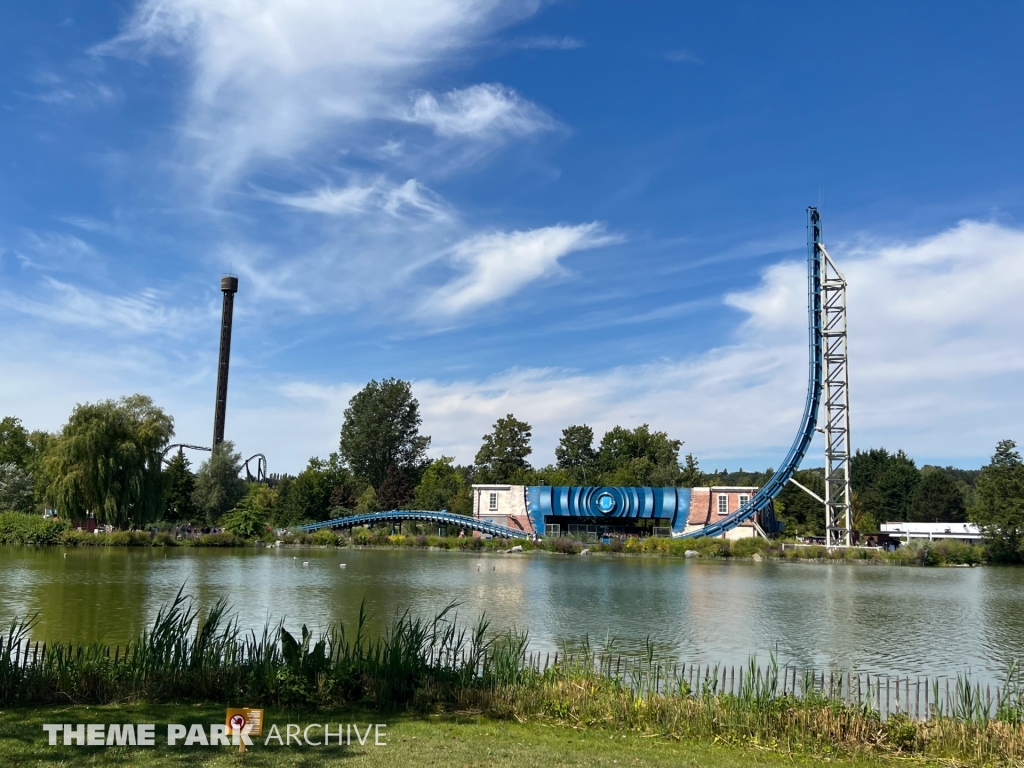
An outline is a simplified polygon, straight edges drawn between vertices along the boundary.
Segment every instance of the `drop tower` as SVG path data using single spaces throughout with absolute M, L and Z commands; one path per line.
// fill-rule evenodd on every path
M 217 383 L 213 437 L 212 448 L 216 449 L 224 440 L 225 422 L 232 328 L 234 296 L 238 289 L 238 277 L 230 275 L 222 276 L 220 287 L 223 295 Z

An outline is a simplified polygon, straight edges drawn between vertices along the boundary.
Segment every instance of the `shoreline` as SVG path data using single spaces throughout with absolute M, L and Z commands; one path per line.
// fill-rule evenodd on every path
M 635 552 L 591 551 L 568 553 L 538 546 L 515 553 L 499 547 L 479 548 L 425 545 L 377 544 L 318 544 L 303 542 L 282 542 L 281 547 L 275 547 L 273 543 L 237 539 L 233 541 L 204 542 L 200 539 L 157 544 L 153 540 L 110 543 L 103 541 L 38 543 L 6 542 L 0 543 L 0 548 L 9 547 L 40 549 L 182 549 L 285 549 L 289 551 L 313 550 L 398 551 L 413 550 L 479 556 L 511 555 L 520 556 L 534 555 L 568 557 L 619 558 L 684 561 L 695 560 L 718 562 L 821 564 L 835 564 L 877 566 L 967 568 L 1014 564 L 999 564 L 983 561 L 969 563 L 941 562 L 930 563 L 904 557 L 807 557 L 781 556 L 764 550 L 754 555 L 732 554 L 703 554 L 691 555 L 657 552 Z M 150 540 L 148 532 L 124 532 L 141 534 Z M 852 547 L 848 552 L 865 552 Z

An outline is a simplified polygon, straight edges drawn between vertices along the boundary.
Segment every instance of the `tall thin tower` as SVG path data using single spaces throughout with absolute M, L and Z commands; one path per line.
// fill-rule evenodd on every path
M 214 449 L 223 442 L 224 437 L 228 381 L 232 327 L 234 295 L 238 289 L 238 277 L 227 275 L 221 278 L 221 290 L 223 295 L 218 374 L 217 381 L 213 441 L 212 445 Z
M 821 288 L 821 326 L 823 341 L 824 395 L 825 417 L 824 431 L 825 445 L 825 487 L 826 547 L 852 546 L 852 503 L 850 479 L 850 464 L 851 460 L 846 297 L 847 282 L 830 257 L 821 239 L 820 216 L 812 208 L 813 245 L 822 255 Z

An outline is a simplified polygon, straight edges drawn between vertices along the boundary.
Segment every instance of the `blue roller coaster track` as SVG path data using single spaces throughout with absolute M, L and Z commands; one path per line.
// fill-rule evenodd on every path
M 721 535 L 760 513 L 773 510 L 773 501 L 785 487 L 799 467 L 814 437 L 822 395 L 823 381 L 823 340 L 821 320 L 821 227 L 820 214 L 816 208 L 810 207 L 807 211 L 808 243 L 808 315 L 809 337 L 809 370 L 807 396 L 800 427 L 791 449 L 777 472 L 751 499 L 748 503 L 734 513 L 696 531 L 684 534 L 680 538 L 712 537 Z
M 800 427 L 790 450 L 777 472 L 747 503 L 735 512 L 697 530 L 673 535 L 679 538 L 715 537 L 719 536 L 762 513 L 774 514 L 773 502 L 792 478 L 805 456 L 813 440 L 822 398 L 823 382 L 822 285 L 821 225 L 820 213 L 811 206 L 807 211 L 808 245 L 808 303 L 809 369 L 806 401 Z M 495 536 L 511 538 L 527 538 L 532 533 L 502 526 L 483 520 L 450 513 L 446 511 L 417 511 L 393 510 L 385 512 L 357 515 L 302 526 L 300 530 L 310 532 L 326 528 L 346 528 L 363 525 L 410 520 L 455 526 Z
M 528 532 L 499 525 L 483 520 L 443 511 L 392 510 L 383 512 L 361 514 L 300 526 L 299 530 L 311 533 L 324 528 L 338 529 L 389 522 L 414 521 L 421 522 L 429 522 L 439 525 L 454 525 L 466 530 L 478 531 L 484 534 L 505 538 L 519 538 L 524 539 L 530 536 Z

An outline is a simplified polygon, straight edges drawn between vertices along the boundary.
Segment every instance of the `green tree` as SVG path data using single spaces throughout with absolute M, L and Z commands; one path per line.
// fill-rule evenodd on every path
M 670 439 L 665 432 L 651 432 L 648 423 L 631 430 L 617 426 L 603 436 L 597 455 L 597 463 L 604 473 L 603 484 L 610 485 L 673 486 L 680 481 L 681 474 L 678 461 L 678 454 L 683 441 Z
M 592 428 L 587 425 L 571 425 L 563 430 L 559 444 L 555 450 L 556 464 L 558 468 L 566 471 L 574 484 L 585 485 L 596 481 L 598 473 L 596 463 L 596 452 L 593 447 L 594 435 Z
M 214 448 L 210 458 L 201 465 L 196 475 L 193 501 L 208 523 L 213 525 L 225 513 L 235 507 L 246 493 L 246 482 L 238 476 L 242 467 L 242 455 L 234 451 L 234 444 L 227 440 Z
M 348 471 L 342 464 L 340 456 L 336 453 L 332 453 L 327 460 L 312 456 L 303 471 L 291 481 L 282 503 L 281 525 L 293 525 L 303 521 L 322 521 L 330 518 L 332 506 L 332 497 L 336 489 L 352 480 Z
M 908 512 L 908 520 L 918 522 L 963 522 L 967 519 L 963 496 L 956 482 L 946 474 L 938 470 L 931 470 L 922 473 L 912 497 Z
M 30 452 L 26 468 L 34 479 L 34 498 L 38 505 L 47 499 L 47 490 L 53 481 L 46 459 L 49 449 L 56 444 L 58 435 L 44 431 L 32 431 L 29 436 L 29 444 Z
M 704 474 L 699 468 L 698 460 L 691 452 L 685 456 L 685 465 L 681 471 L 679 480 L 682 487 L 686 487 L 693 488 L 702 486 L 706 479 Z
M 45 460 L 48 476 L 53 478 L 46 495 L 55 502 L 62 515 L 79 521 L 91 511 L 98 522 L 124 528 L 158 519 L 163 513 L 164 487 L 161 469 L 162 453 L 173 433 L 173 419 L 154 404 L 151 398 L 138 394 L 129 397 L 76 406 L 69 420 L 52 446 L 48 447 Z
M 909 519 L 910 504 L 920 480 L 920 473 L 913 460 L 900 450 L 891 459 L 888 465 L 879 478 L 876 488 L 881 506 L 876 510 L 866 510 L 873 513 L 877 519 L 904 521 Z
M 414 498 L 415 488 L 413 483 L 405 472 L 399 469 L 397 465 L 392 465 L 389 469 L 377 492 L 378 505 L 385 510 L 404 509 Z
M 29 434 L 22 425 L 19 418 L 8 416 L 0 420 L 0 464 L 13 464 L 22 468 L 27 468 L 30 462 L 32 451 L 29 439 Z
M 472 499 L 470 486 L 452 464 L 453 458 L 444 456 L 429 465 L 424 472 L 420 482 L 415 491 L 414 505 L 416 509 L 432 511 L 446 510 L 455 514 L 472 515 Z
M 353 485 L 348 482 L 342 482 L 333 488 L 329 501 L 330 514 L 335 517 L 338 510 L 347 511 L 354 510 L 358 501 Z
M 527 485 L 570 486 L 582 484 L 582 480 L 571 475 L 568 471 L 553 465 L 543 467 L 531 470 L 527 473 L 517 473 L 524 479 L 521 483 L 517 478 L 517 484 Z M 587 483 L 595 483 L 600 478 L 596 472 L 594 476 L 588 475 Z
M 163 474 L 165 486 L 165 506 L 164 519 L 169 522 L 182 523 L 199 523 L 200 511 L 194 502 L 195 478 L 190 469 L 190 462 L 180 450 L 171 459 L 164 469 Z
M 416 475 L 425 463 L 425 453 L 430 443 L 430 437 L 418 434 L 422 420 L 409 382 L 391 378 L 380 382 L 372 380 L 351 399 L 345 413 L 340 439 L 340 455 L 355 474 L 375 487 L 379 487 L 392 464 L 411 475 Z
M 823 503 L 813 498 L 802 489 L 788 482 L 775 501 L 776 517 L 786 523 L 786 534 L 801 535 L 820 535 L 824 534 L 825 518 Z M 800 470 L 793 476 L 799 483 L 823 498 L 825 493 L 824 475 L 823 470 Z
M 277 495 L 277 502 L 274 516 L 272 522 L 275 527 L 288 527 L 295 522 L 291 520 L 290 505 L 291 488 L 295 478 L 289 475 L 284 475 L 276 480 L 275 490 Z
M 904 521 L 908 519 L 911 501 L 920 479 L 920 473 L 913 460 L 900 450 L 892 454 L 882 448 L 856 452 L 851 463 L 851 487 L 858 495 L 863 512 L 880 522 L 891 521 Z
M 244 496 L 235 508 L 224 515 L 219 523 L 223 528 L 237 536 L 248 539 L 256 538 L 266 533 L 268 529 L 268 524 L 275 514 L 277 495 L 274 490 L 265 485 L 257 483 L 250 483 Z
M 1024 562 L 1024 464 L 1013 440 L 1004 440 L 999 442 L 989 465 L 983 467 L 976 483 L 976 504 L 970 511 L 970 517 L 981 529 L 990 553 L 994 559 L 1007 562 Z
M 526 459 L 532 452 L 530 442 L 532 435 L 531 427 L 528 423 L 516 419 L 512 413 L 498 419 L 493 426 L 493 432 L 484 436 L 482 445 L 475 458 L 475 466 L 482 482 L 499 483 L 515 482 L 516 477 L 530 471 L 530 466 Z
M 33 512 L 33 478 L 26 469 L 12 462 L 0 463 L 0 512 L 9 511 L 28 513 Z
M 369 485 L 357 500 L 356 513 L 363 514 L 381 511 L 380 505 L 378 503 L 376 492 L 373 486 Z

